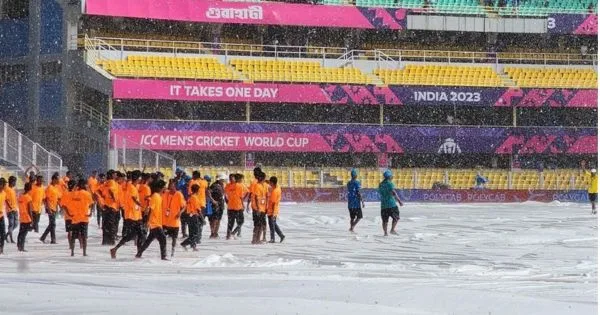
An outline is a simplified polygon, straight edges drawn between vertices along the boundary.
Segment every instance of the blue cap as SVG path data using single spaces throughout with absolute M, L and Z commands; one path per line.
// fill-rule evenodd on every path
M 353 168 L 354 169 L 351 169 L 350 173 L 351 177 L 356 177 L 358 176 L 358 172 L 357 170 Z
M 392 178 L 393 175 L 391 170 L 387 169 L 389 170 L 384 171 L 383 175 L 385 179 L 388 179 Z
M 209 183 L 212 179 L 210 175 L 204 175 L 204 180 L 209 181 Z

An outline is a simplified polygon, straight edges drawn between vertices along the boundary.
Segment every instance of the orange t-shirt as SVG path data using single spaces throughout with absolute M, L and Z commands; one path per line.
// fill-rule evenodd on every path
M 228 210 L 239 211 L 243 210 L 243 202 L 244 190 L 243 186 L 239 183 L 230 183 L 225 186 L 225 193 L 227 198 L 227 202 Z
M 255 179 L 254 179 L 251 184 L 249 188 L 249 193 L 253 195 L 254 195 L 254 192 L 258 183 L 259 182 Z M 250 201 L 251 201 L 251 209 L 253 210 L 257 210 L 257 206 L 254 198 L 252 197 Z
M 18 211 L 17 206 L 17 200 L 16 193 L 15 189 L 8 186 L 6 186 L 4 190 L 6 194 L 6 203 L 8 207 L 9 208 L 4 211 L 10 212 L 14 212 Z
M 151 190 L 148 184 L 141 184 L 138 189 L 140 201 L 142 205 L 143 210 L 145 210 L 149 205 L 149 199 L 151 194 Z
M 162 221 L 163 212 L 162 207 L 162 198 L 159 193 L 154 193 L 151 197 L 149 203 L 150 212 L 149 217 L 148 224 L 150 229 L 158 228 L 163 226 Z
M 202 179 L 200 179 L 198 183 L 200 187 L 198 194 L 199 200 L 202 208 L 205 208 L 206 206 L 206 201 L 207 197 L 206 195 L 206 191 L 208 187 L 208 183 L 206 180 Z
M 166 192 L 162 195 L 163 205 L 162 204 L 163 212 L 163 226 L 170 227 L 180 227 L 180 220 L 177 216 L 180 212 L 182 208 L 186 206 L 186 202 L 184 197 L 182 193 L 178 191 L 174 192 L 176 193 Z
M 192 194 L 192 187 L 193 185 L 197 185 L 200 186 L 199 179 L 197 180 L 195 179 L 191 179 L 188 183 L 188 196 L 191 196 Z
M 5 209 L 6 207 L 6 193 L 3 188 L 3 190 L 0 191 L 0 218 L 2 218 L 4 214 L 7 210 Z
M 281 188 L 278 186 L 272 190 L 270 195 L 269 197 L 269 201 L 267 209 L 267 214 L 270 216 L 278 216 L 280 208 L 281 194 Z
M 70 203 L 73 209 L 69 208 L 72 215 L 72 224 L 85 223 L 89 223 L 89 214 L 90 208 L 93 203 L 93 199 L 91 193 L 85 190 L 79 190 L 71 193 L 71 199 Z
M 92 192 L 95 196 L 99 207 L 102 208 L 105 206 L 103 192 L 104 194 L 104 187 L 106 183 L 98 183 L 95 190 L 92 190 Z
M 29 207 L 32 201 L 31 195 L 27 194 L 23 194 L 18 197 L 19 212 L 19 221 L 22 223 L 31 223 L 32 219 L 29 213 Z
M 72 197 L 74 192 L 70 191 L 67 191 L 62 194 L 60 201 L 61 208 L 62 207 L 67 209 L 67 211 L 63 211 L 64 219 L 67 220 L 72 220 L 72 218 L 69 212 L 73 213 L 74 209 L 73 208 Z
M 134 200 L 137 200 L 139 203 L 139 193 L 137 188 L 132 183 L 128 182 L 126 188 L 125 192 L 123 193 L 124 197 L 122 201 L 123 201 L 124 216 L 125 219 L 132 220 L 136 221 L 141 219 L 141 212 L 138 205 Z
M 255 201 L 257 205 L 257 210 L 260 212 L 266 212 L 267 204 L 268 185 L 265 181 L 261 183 L 257 183 L 257 184 L 254 191 L 253 198 Z
M 91 176 L 90 176 L 87 181 L 88 188 L 91 193 L 95 193 L 97 191 L 98 187 L 98 181 L 95 177 Z
M 119 191 L 119 206 L 120 208 L 124 208 L 126 202 L 126 198 L 127 186 L 129 183 L 130 182 L 126 181 L 117 185 L 119 185 L 118 193 Z
M 200 202 L 197 195 L 191 195 L 188 200 L 187 202 L 186 209 L 186 213 L 190 215 L 190 216 L 199 214 L 199 212 L 201 208 Z
M 105 205 L 115 210 L 118 210 L 119 206 L 119 186 L 115 180 L 108 180 L 106 183 L 105 188 L 103 192 L 104 200 Z M 112 191 L 112 195 L 111 197 L 111 193 Z
M 46 190 L 45 193 L 47 205 L 48 205 L 50 209 L 45 209 L 53 212 L 57 211 L 58 204 L 60 197 L 61 199 L 61 194 L 60 187 L 58 186 L 53 185 L 49 185 Z
M 30 192 L 29 192 L 32 199 L 33 208 L 33 212 L 37 213 L 41 213 L 44 198 L 45 199 L 46 198 L 45 193 L 43 186 L 41 186 L 33 185 L 33 186 Z

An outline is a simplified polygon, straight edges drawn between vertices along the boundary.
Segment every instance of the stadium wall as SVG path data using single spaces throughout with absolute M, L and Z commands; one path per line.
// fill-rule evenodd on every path
M 586 35 L 597 34 L 597 14 L 551 14 L 547 16 L 491 17 L 476 15 L 453 14 L 449 12 L 444 15 L 433 15 L 421 8 L 412 9 L 392 8 L 298 4 L 271 2 L 260 3 L 234 2 L 181 0 L 176 3 L 154 0 L 87 0 L 84 10 L 86 14 L 93 15 L 136 18 L 148 18 L 179 21 L 214 23 L 250 24 L 259 25 L 288 25 L 326 27 L 340 27 L 362 29 L 390 29 L 395 30 L 414 29 L 454 31 L 525 33 L 553 33 Z
M 408 202 L 449 203 L 515 203 L 531 201 L 538 202 L 571 202 L 582 203 L 589 202 L 587 191 L 581 190 L 567 191 L 545 190 L 478 190 L 474 189 L 466 190 L 423 190 L 416 189 L 412 190 L 397 190 L 398 194 L 403 201 Z M 311 203 L 330 202 L 347 202 L 345 188 L 287 188 L 282 190 L 282 201 L 287 202 Z M 378 202 L 380 199 L 377 190 L 373 189 L 363 189 L 361 193 L 366 202 Z

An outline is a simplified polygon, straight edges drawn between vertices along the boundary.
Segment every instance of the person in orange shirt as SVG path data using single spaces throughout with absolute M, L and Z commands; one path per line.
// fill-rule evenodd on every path
M 0 177 L 0 254 L 2 254 L 3 253 L 4 243 L 6 236 L 6 230 L 4 218 L 4 214 L 6 211 L 6 194 L 5 190 L 4 190 L 7 184 L 6 179 L 1 177 Z
M 59 173 L 54 173 L 51 179 L 51 184 L 47 188 L 45 194 L 45 207 L 49 222 L 46 229 L 40 238 L 40 242 L 44 243 L 47 236 L 50 234 L 51 244 L 56 244 L 56 216 L 58 209 L 59 203 L 61 196 L 60 188 L 59 183 Z
M 247 203 L 247 213 L 251 208 L 252 212 L 253 221 L 256 225 L 256 221 L 257 223 L 259 219 L 259 214 L 258 207 L 253 196 L 254 195 L 254 191 L 256 188 L 258 184 L 258 175 L 263 172 L 262 171 L 260 167 L 256 167 L 253 171 L 254 179 L 251 184 L 249 189 L 249 193 Z M 262 241 L 266 243 L 266 229 L 263 230 Z
M 8 186 L 5 187 L 6 199 L 6 204 L 7 208 L 6 209 L 8 221 L 7 242 L 9 238 L 11 243 L 15 243 L 13 239 L 13 230 L 17 227 L 18 215 L 17 199 L 16 194 L 15 188 L 17 180 L 16 176 L 10 176 L 8 180 Z
M 117 221 L 116 223 L 117 231 L 120 223 L 122 217 L 124 221 L 124 213 L 125 193 L 127 188 L 127 184 L 131 179 L 131 171 L 126 174 L 120 172 L 118 173 L 117 182 L 119 188 L 118 190 L 119 210 L 116 217 Z M 129 227 L 123 224 L 121 234 L 121 238 L 128 233 L 127 228 Z
M 22 252 L 26 251 L 24 247 L 26 239 L 28 233 L 32 228 L 33 207 L 32 200 L 30 194 L 32 187 L 32 183 L 26 183 L 24 187 L 23 193 L 19 196 L 18 201 L 19 212 L 20 222 L 19 232 L 17 238 L 17 245 L 18 251 Z
M 278 185 L 278 178 L 274 176 L 269 179 L 271 190 L 267 207 L 267 212 L 270 234 L 270 243 L 274 243 L 275 239 L 274 235 L 275 231 L 280 238 L 280 242 L 284 242 L 285 236 L 280 229 L 277 223 L 277 218 L 279 215 L 281 196 L 281 189 Z
M 162 180 L 153 181 L 151 188 L 152 194 L 150 198 L 149 205 L 147 210 L 148 214 L 148 220 L 149 234 L 143 245 L 138 251 L 135 258 L 141 258 L 143 253 L 156 238 L 159 241 L 161 258 L 163 260 L 168 260 L 166 257 L 166 238 L 162 226 L 163 209 L 162 208 L 162 199 L 161 195 L 164 190 L 166 183 Z
M 145 239 L 142 229 L 142 204 L 139 197 L 139 190 L 137 186 L 139 185 L 141 173 L 140 171 L 134 171 L 131 175 L 131 181 L 127 184 L 127 188 L 125 192 L 124 207 L 124 225 L 127 225 L 127 234 L 123 235 L 119 243 L 115 247 L 110 250 L 111 258 L 115 260 L 118 249 L 130 241 L 136 239 L 136 246 L 139 251 Z
M 93 210 L 91 211 L 96 212 L 97 210 L 97 203 L 95 193 L 98 188 L 98 173 L 95 169 L 88 178 L 87 183 L 88 191 L 91 193 L 94 200 Z
M 103 221 L 102 228 L 102 245 L 114 245 L 116 242 L 116 237 L 118 229 L 117 225 L 117 217 L 119 209 L 119 186 L 116 181 L 117 173 L 113 170 L 109 170 L 107 173 L 107 180 L 102 191 L 102 196 L 104 201 L 105 207 L 102 220 Z
M 93 199 L 91 194 L 86 186 L 86 181 L 82 179 L 77 182 L 77 189 L 72 192 L 67 210 L 68 214 L 72 219 L 72 223 L 70 227 L 71 236 L 69 240 L 69 245 L 71 252 L 71 256 L 74 256 L 75 240 L 79 240 L 80 246 L 83 251 L 83 256 L 87 256 L 87 229 L 88 231 L 89 218 L 92 214 L 91 212 L 93 204 Z
M 227 234 L 226 238 L 230 240 L 232 235 L 236 235 L 240 231 L 242 226 L 244 222 L 243 201 L 244 197 L 244 190 L 242 185 L 236 181 L 236 174 L 231 174 L 229 177 L 230 181 L 225 188 L 225 192 L 227 203 L 228 208 L 227 212 L 228 218 Z M 233 228 L 237 222 L 237 226 L 235 230 Z
M 147 216 L 147 209 L 149 205 L 149 202 L 151 194 L 151 190 L 150 185 L 153 181 L 153 180 L 149 173 L 142 174 L 142 179 L 140 184 L 138 188 L 140 201 L 142 205 L 143 222 L 142 229 L 145 236 L 147 233 L 147 226 L 146 224 L 148 219 Z
M 96 210 L 97 222 L 98 228 L 102 228 L 102 218 L 104 210 L 105 204 L 102 195 L 102 190 L 105 185 L 106 181 L 106 179 L 105 174 L 100 174 L 98 177 L 98 182 L 95 188 L 91 191 L 93 195 L 96 205 L 95 204 Z
M 61 207 L 65 222 L 65 230 L 67 233 L 67 238 L 70 243 L 71 233 L 72 218 L 67 210 L 67 209 L 72 208 L 72 195 L 76 189 L 77 183 L 75 180 L 70 180 L 67 185 L 67 190 L 62 195 L 60 201 L 60 207 Z
M 191 193 L 188 199 L 185 210 L 188 216 L 189 237 L 180 244 L 187 250 L 187 245 L 191 246 L 194 251 L 197 251 L 196 246 L 199 239 L 198 235 L 200 235 L 202 227 L 199 220 L 204 220 L 203 213 L 202 215 L 200 201 L 197 193 L 200 188 L 200 186 L 196 184 L 191 187 Z
M 267 203 L 268 185 L 265 181 L 266 177 L 265 173 L 261 171 L 258 175 L 257 180 L 259 181 L 255 187 L 253 196 L 254 200 L 253 202 L 257 205 L 257 219 L 254 223 L 254 232 L 252 242 L 252 244 L 261 244 L 261 236 L 263 235 L 263 231 L 266 230 L 266 213 Z
M 188 181 L 187 185 L 188 189 L 188 199 L 193 193 L 192 194 L 192 189 L 193 185 L 197 185 L 200 186 L 201 175 L 199 171 L 193 171 L 192 174 L 192 178 Z M 188 237 L 188 231 L 189 233 L 188 224 L 188 219 L 187 212 L 182 213 L 181 222 L 181 227 L 182 237 Z
M 39 233 L 39 223 L 44 200 L 46 198 L 45 193 L 43 186 L 43 176 L 37 175 L 35 181 L 35 185 L 34 183 L 30 192 L 30 195 L 32 199 L 33 209 L 33 218 L 32 216 L 33 222 L 32 221 L 33 230 L 37 233 Z
M 177 182 L 174 180 L 170 180 L 168 186 L 168 192 L 163 193 L 162 197 L 163 205 L 162 203 L 163 213 L 163 228 L 166 233 L 166 235 L 172 239 L 171 257 L 173 257 L 179 231 L 181 214 L 185 211 L 186 202 L 182 193 L 178 191 L 176 186 Z

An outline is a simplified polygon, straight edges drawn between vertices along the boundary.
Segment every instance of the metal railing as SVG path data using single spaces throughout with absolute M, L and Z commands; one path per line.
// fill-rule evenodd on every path
M 111 135 L 111 149 L 109 155 L 109 168 L 127 171 L 135 170 L 154 171 L 161 171 L 167 176 L 174 174 L 176 166 L 176 160 L 172 157 L 164 153 L 157 152 L 146 148 L 142 145 L 131 141 L 124 137 L 120 137 L 117 135 Z
M 92 121 L 96 122 L 96 123 L 103 128 L 108 128 L 109 124 L 109 119 L 107 115 L 92 107 L 82 102 L 79 102 L 74 105 L 73 109 L 74 113 L 81 115 Z
M 96 51 L 95 58 L 101 59 L 105 51 L 119 52 L 122 58 L 124 51 L 131 51 L 161 53 L 166 53 L 176 56 L 184 54 L 209 55 L 221 55 L 226 57 L 233 56 L 269 57 L 282 58 L 304 58 L 335 59 L 347 53 L 348 49 L 339 47 L 290 46 L 284 45 L 271 45 L 228 43 L 177 41 L 171 41 L 147 39 L 118 38 L 112 37 L 97 37 L 91 38 L 86 35 L 85 38 L 79 40 L 79 46 L 83 47 L 87 50 L 92 50 Z
M 414 50 L 390 49 L 378 49 L 376 50 L 352 50 L 337 59 L 352 60 L 362 60 L 394 62 L 399 63 L 404 61 L 421 62 L 462 63 L 481 63 L 504 64 L 533 64 L 556 65 L 597 65 L 597 54 L 590 54 L 546 53 L 499 52 L 479 52 L 457 51 Z
M 5 164 L 10 164 L 13 171 L 20 174 L 24 174 L 32 171 L 37 174 L 41 174 L 48 180 L 54 172 L 64 172 L 62 158 L 57 154 L 47 150 L 18 131 L 6 122 L 0 120 L 0 160 L 5 162 Z
M 597 65 L 597 54 L 539 53 L 505 52 L 478 52 L 456 51 L 416 50 L 392 49 L 350 50 L 340 47 L 283 46 L 273 45 L 239 44 L 155 40 L 101 37 L 89 38 L 85 37 L 85 50 L 92 51 L 93 61 L 109 59 L 107 52 L 116 53 L 122 60 L 126 52 L 141 52 L 166 53 L 176 57 L 183 54 L 210 55 L 222 55 L 227 59 L 231 56 L 250 56 L 257 57 L 334 59 L 343 60 L 351 62 L 360 60 L 385 62 L 386 64 L 410 61 L 419 62 L 465 63 L 520 64 L 569 65 Z

